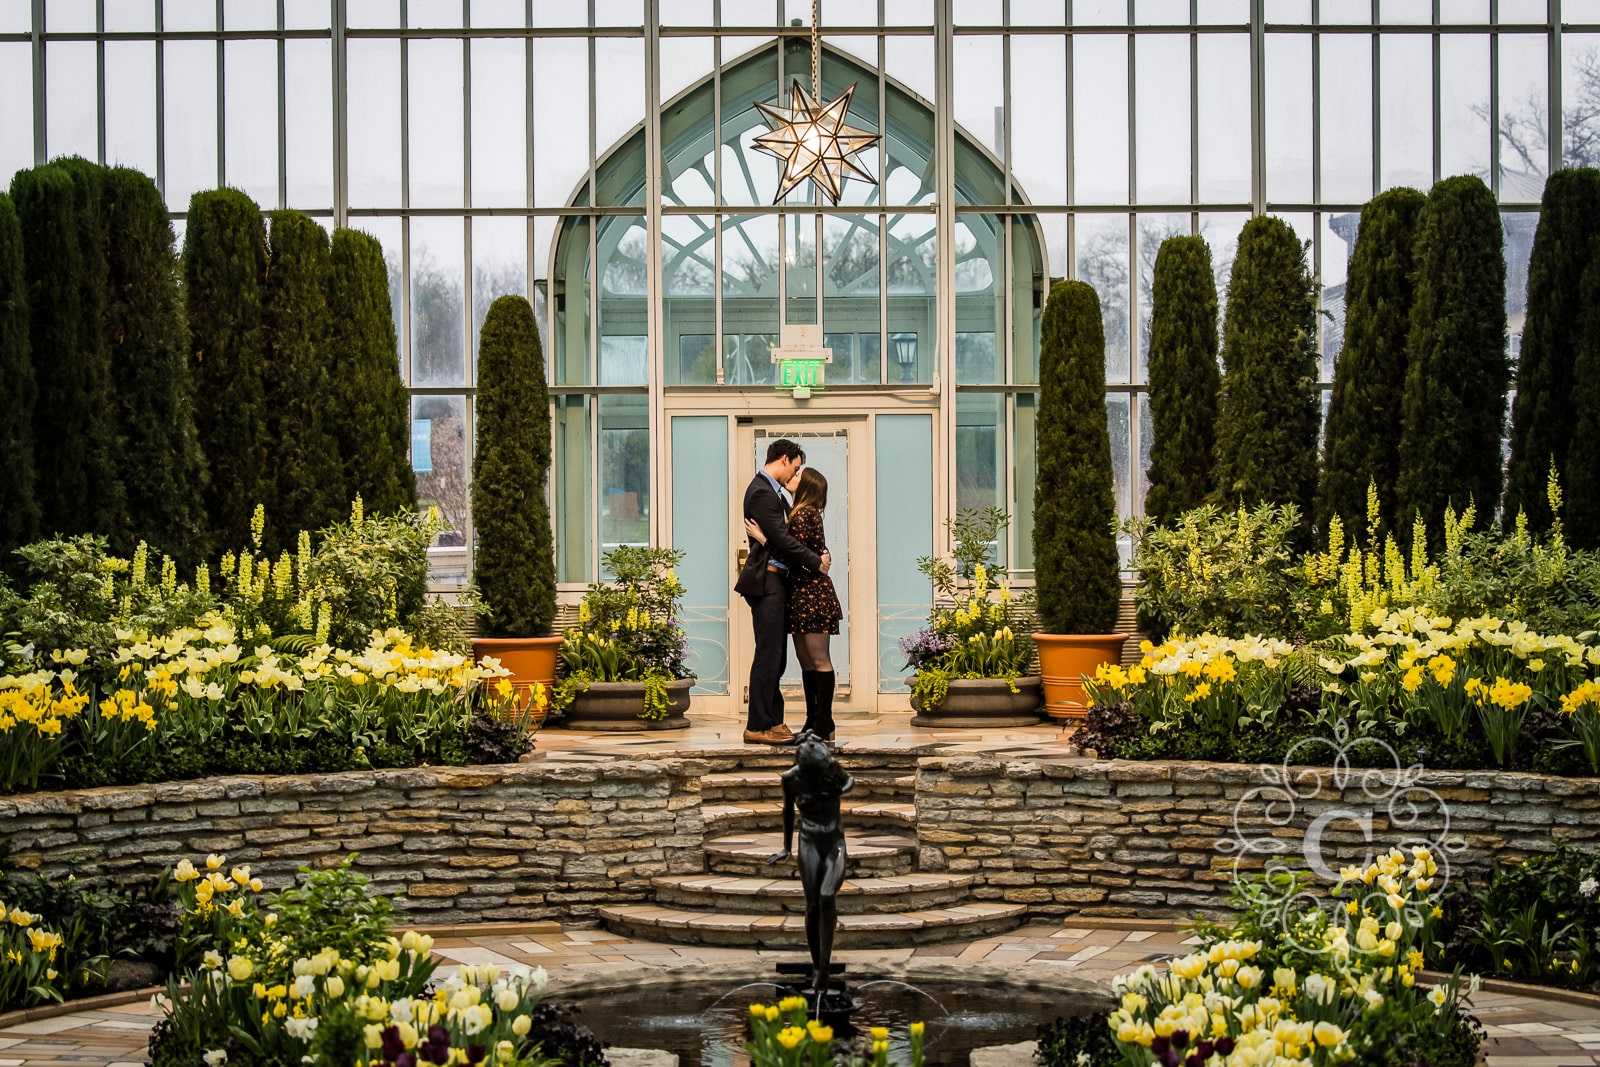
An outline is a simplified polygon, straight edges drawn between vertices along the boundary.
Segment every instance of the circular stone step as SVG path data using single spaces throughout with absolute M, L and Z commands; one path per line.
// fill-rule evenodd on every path
M 782 823 L 782 801 L 765 800 L 725 801 L 703 804 L 701 809 L 706 835 L 746 833 L 780 830 Z M 916 809 L 913 803 L 867 799 L 852 801 L 847 799 L 840 805 L 847 835 L 854 831 L 881 833 L 914 832 L 916 827 Z
M 598 911 L 607 930 L 639 939 L 673 943 L 770 948 L 796 948 L 806 946 L 803 915 L 766 915 L 747 912 L 706 913 L 659 905 L 603 905 Z M 835 949 L 895 948 L 957 940 L 971 940 L 1015 929 L 1024 922 L 1026 905 L 989 902 L 972 902 L 959 905 L 899 912 L 840 916 Z
M 731 834 L 706 841 L 705 851 L 711 872 L 735 875 L 772 875 L 780 869 L 768 866 L 767 859 L 782 848 L 782 831 L 772 830 Z M 845 834 L 851 870 L 874 874 L 905 874 L 911 871 L 918 846 L 914 838 L 907 835 L 847 829 Z
M 658 876 L 652 879 L 656 902 L 665 906 L 721 913 L 804 914 L 804 890 L 799 880 L 781 867 L 774 869 L 781 877 L 741 877 L 715 874 Z M 839 915 L 879 914 L 944 907 L 964 902 L 974 879 L 972 875 L 915 872 L 893 876 L 865 876 L 845 879 L 836 898 Z

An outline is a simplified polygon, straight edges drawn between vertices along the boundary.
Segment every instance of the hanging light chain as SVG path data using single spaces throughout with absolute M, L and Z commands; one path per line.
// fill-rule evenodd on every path
M 820 100 L 822 95 L 820 89 L 820 0 L 812 0 L 811 47 L 811 70 L 812 92 L 813 98 Z

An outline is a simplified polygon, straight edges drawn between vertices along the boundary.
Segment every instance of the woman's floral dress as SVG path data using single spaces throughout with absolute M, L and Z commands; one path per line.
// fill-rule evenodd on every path
M 842 611 L 833 583 L 827 575 L 808 575 L 792 578 L 788 600 L 788 631 L 792 634 L 821 633 L 838 634 Z M 815 507 L 803 506 L 792 512 L 788 520 L 789 532 L 820 555 L 826 548 L 822 514 Z

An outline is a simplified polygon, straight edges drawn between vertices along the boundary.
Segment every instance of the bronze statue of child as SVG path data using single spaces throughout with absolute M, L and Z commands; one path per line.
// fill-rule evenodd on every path
M 825 740 L 807 730 L 797 737 L 794 766 L 782 774 L 784 801 L 783 819 L 784 835 L 782 851 L 769 857 L 768 864 L 780 863 L 791 856 L 796 808 L 801 815 L 798 865 L 806 902 L 805 919 L 806 937 L 814 970 L 812 986 L 819 1001 L 829 986 L 830 960 L 837 920 L 836 898 L 846 872 L 847 852 L 840 814 L 840 798 L 853 788 L 853 780 L 836 759 Z

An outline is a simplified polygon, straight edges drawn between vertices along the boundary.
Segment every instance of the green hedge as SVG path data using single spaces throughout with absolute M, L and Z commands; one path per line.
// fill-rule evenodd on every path
M 1212 488 L 1212 459 L 1215 442 L 1220 375 L 1217 362 L 1217 297 L 1210 250 L 1203 237 L 1174 235 L 1161 242 L 1153 272 L 1149 359 L 1149 402 L 1153 430 L 1145 514 L 1157 522 L 1166 522 L 1203 503 Z
M 37 535 L 38 513 L 34 492 L 34 456 L 33 411 L 35 387 L 30 344 L 30 322 L 21 224 L 11 197 L 0 193 L 0 450 L 8 459 L 0 468 L 0 560 L 9 565 L 11 552 Z
M 1040 361 L 1040 398 L 1037 419 L 1037 469 L 1034 503 L 1035 572 L 1039 630 L 1049 634 L 1106 634 L 1114 630 L 1121 591 L 1118 556 L 1113 527 L 1116 512 L 1106 411 L 1104 337 L 1099 300 L 1093 288 L 1081 281 L 1062 281 L 1053 285 L 1043 314 Z

